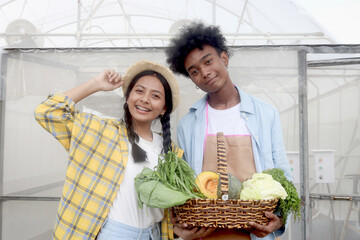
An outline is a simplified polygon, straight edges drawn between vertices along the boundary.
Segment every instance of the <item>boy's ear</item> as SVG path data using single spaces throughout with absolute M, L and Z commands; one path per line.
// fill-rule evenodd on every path
M 228 53 L 224 51 L 223 50 L 220 54 L 220 57 L 224 63 L 224 64 L 227 68 L 228 65 L 229 59 Z

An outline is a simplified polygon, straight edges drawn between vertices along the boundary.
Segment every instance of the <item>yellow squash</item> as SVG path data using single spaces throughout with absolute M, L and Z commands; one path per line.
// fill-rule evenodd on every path
M 217 173 L 209 171 L 206 171 L 201 173 L 196 177 L 195 182 L 202 194 L 203 193 L 207 198 L 212 199 L 217 199 L 217 190 L 218 186 L 219 176 Z

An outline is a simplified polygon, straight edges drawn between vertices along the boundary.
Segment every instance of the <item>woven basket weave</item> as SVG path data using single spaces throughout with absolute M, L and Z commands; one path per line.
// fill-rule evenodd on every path
M 245 201 L 237 199 L 227 199 L 228 193 L 228 175 L 226 157 L 226 151 L 225 138 L 223 133 L 217 133 L 217 155 L 219 179 L 221 188 L 222 199 L 191 199 L 182 205 L 174 206 L 175 213 L 181 217 L 182 221 L 193 227 L 200 227 L 233 228 L 250 228 L 249 222 L 255 222 L 262 225 L 266 225 L 269 220 L 264 214 L 266 211 L 273 212 L 277 205 L 278 200 Z

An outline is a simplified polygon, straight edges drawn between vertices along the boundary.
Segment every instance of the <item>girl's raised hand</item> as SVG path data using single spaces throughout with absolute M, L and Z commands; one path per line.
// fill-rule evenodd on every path
M 99 73 L 94 79 L 98 86 L 100 91 L 110 91 L 118 88 L 122 86 L 124 82 L 119 73 L 116 72 L 112 69 L 106 69 Z

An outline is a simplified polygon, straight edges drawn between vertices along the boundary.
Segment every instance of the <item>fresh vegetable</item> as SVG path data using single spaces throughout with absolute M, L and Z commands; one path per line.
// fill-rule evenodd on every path
M 294 220 L 299 219 L 300 219 L 301 201 L 299 197 L 296 189 L 292 182 L 289 181 L 285 176 L 283 170 L 274 168 L 275 169 L 271 169 L 263 171 L 263 173 L 270 174 L 273 178 L 274 179 L 280 183 L 286 191 L 288 196 L 284 199 L 280 199 L 277 209 L 274 211 L 279 211 L 281 215 L 283 223 L 284 225 L 287 221 L 288 216 L 291 212 L 293 214 Z
M 243 188 L 240 194 L 240 200 L 261 200 L 279 199 L 284 199 L 288 196 L 285 190 L 279 182 L 273 179 L 271 175 L 263 173 L 255 173 L 251 178 L 243 182 Z
M 171 189 L 182 192 L 188 195 L 192 198 L 204 198 L 204 195 L 200 191 L 198 187 L 195 182 L 195 177 L 196 175 L 194 171 L 188 164 L 186 161 L 178 157 L 176 152 L 172 151 L 168 151 L 167 153 L 163 155 L 158 158 L 158 164 L 155 168 L 155 173 L 158 177 L 161 182 Z
M 173 190 L 165 186 L 162 182 L 154 180 L 150 180 L 145 182 L 139 186 L 138 190 L 139 194 L 139 200 L 141 203 L 145 203 L 148 207 L 161 208 L 167 208 L 185 203 L 190 197 L 182 192 Z
M 221 184 L 219 180 L 220 175 L 216 173 L 211 171 L 206 171 L 201 173 L 196 177 L 195 181 L 197 185 L 200 190 L 207 198 L 212 199 L 221 199 Z M 240 193 L 242 186 L 242 184 L 238 178 L 233 175 L 229 173 L 228 174 L 228 184 L 229 190 L 228 195 L 229 193 L 229 199 L 239 199 Z
M 195 182 L 197 185 L 199 189 L 207 198 L 212 199 L 217 199 L 217 193 L 219 176 L 217 173 L 209 171 L 205 171 L 203 172 L 202 172 L 196 177 Z
M 137 193 L 138 207 L 142 208 L 144 203 L 145 204 L 150 207 L 161 208 L 166 208 L 185 203 L 189 198 L 206 198 L 199 190 L 195 182 L 195 173 L 187 163 L 181 158 L 177 157 L 176 152 L 168 151 L 169 152 L 158 157 L 158 164 L 153 171 L 150 168 L 144 167 L 141 173 L 138 174 L 135 178 L 135 188 Z
M 135 178 L 135 187 L 137 194 L 137 203 L 139 208 L 141 209 L 143 206 L 144 201 L 140 200 L 145 198 L 142 197 L 142 195 L 144 195 L 149 196 L 154 189 L 142 189 L 140 192 L 139 189 L 142 185 L 143 184 L 150 181 L 157 181 L 159 180 L 154 171 L 147 167 L 144 167 L 141 173 L 138 174 Z
M 228 182 L 229 190 L 229 194 L 228 198 L 231 199 L 239 199 L 240 193 L 242 188 L 242 184 L 240 180 L 236 177 L 230 173 L 228 173 L 228 177 L 229 183 Z M 219 185 L 218 189 L 221 190 L 220 187 L 220 182 Z M 217 195 L 220 196 L 221 194 Z

